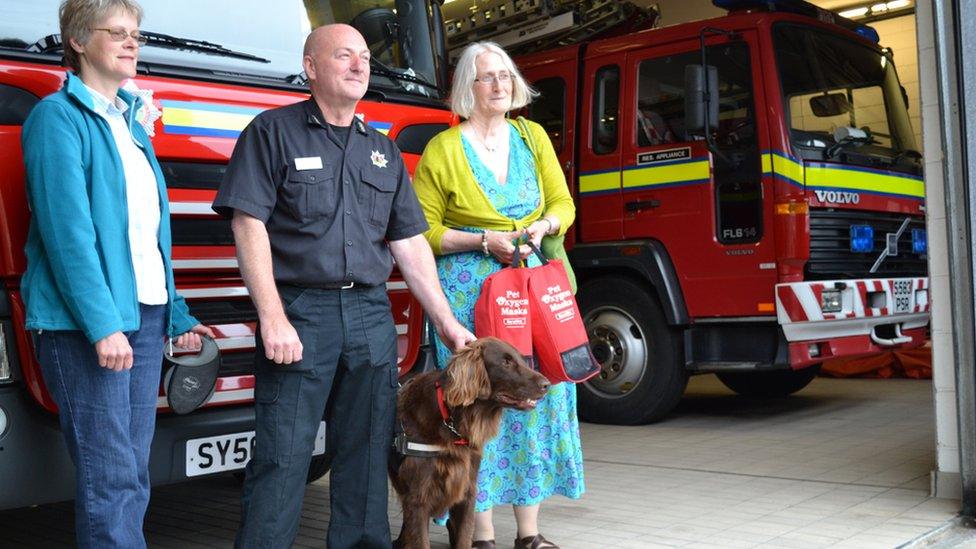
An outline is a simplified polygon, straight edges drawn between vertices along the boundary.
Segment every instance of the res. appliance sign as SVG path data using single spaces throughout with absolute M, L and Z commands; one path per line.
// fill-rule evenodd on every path
M 639 153 L 637 156 L 637 165 L 643 165 L 691 159 L 691 147 L 682 147 L 678 148 Z

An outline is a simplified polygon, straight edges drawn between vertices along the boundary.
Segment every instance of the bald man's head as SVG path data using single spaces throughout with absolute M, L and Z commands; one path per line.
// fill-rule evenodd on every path
M 319 101 L 329 104 L 345 104 L 349 102 L 355 103 L 365 95 L 369 80 L 369 66 L 370 52 L 362 35 L 353 27 L 343 24 L 331 24 L 316 28 L 305 41 L 303 64 L 313 96 Z

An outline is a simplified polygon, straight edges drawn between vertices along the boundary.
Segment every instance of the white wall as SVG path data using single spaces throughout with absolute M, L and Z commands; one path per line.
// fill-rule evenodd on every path
M 919 2 L 917 8 L 917 31 L 919 87 L 921 102 L 921 124 L 924 143 L 929 264 L 932 298 L 932 316 L 931 327 L 933 354 L 933 385 L 936 414 L 936 448 L 937 466 L 933 474 L 933 492 L 936 497 L 960 498 L 961 490 L 954 362 L 949 280 L 948 248 L 944 194 L 944 168 L 942 160 L 941 121 L 932 8 L 930 2 Z

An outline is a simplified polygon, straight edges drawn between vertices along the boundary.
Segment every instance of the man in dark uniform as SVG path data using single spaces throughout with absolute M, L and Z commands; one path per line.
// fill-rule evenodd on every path
M 475 338 L 454 319 L 439 284 L 431 250 L 421 233 L 428 228 L 396 145 L 354 116 L 357 103 L 365 94 L 369 80 L 369 50 L 362 36 L 349 25 L 330 25 L 315 29 L 306 41 L 303 63 L 312 94 L 311 100 L 261 113 L 241 134 L 213 208 L 232 220 L 241 272 L 259 314 L 255 376 L 256 441 L 254 454 L 247 468 L 242 501 L 242 524 L 235 543 L 239 547 L 290 547 L 297 533 L 306 477 L 319 423 L 326 412 L 329 451 L 333 454 L 331 478 L 331 515 L 327 543 L 333 549 L 390 546 L 386 470 L 394 423 L 397 370 L 396 334 L 385 285 L 395 257 L 400 272 L 442 336 L 458 349 Z

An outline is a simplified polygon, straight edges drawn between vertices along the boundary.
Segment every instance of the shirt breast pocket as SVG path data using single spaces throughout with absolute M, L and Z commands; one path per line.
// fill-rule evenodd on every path
M 389 221 L 393 201 L 398 181 L 396 175 L 392 173 L 380 172 L 368 169 L 363 169 L 362 174 L 361 203 L 369 214 L 369 222 L 375 226 L 385 230 Z
M 321 219 L 332 215 L 335 207 L 333 175 L 330 171 L 324 170 L 290 171 L 281 190 L 284 208 L 300 221 L 308 221 Z

